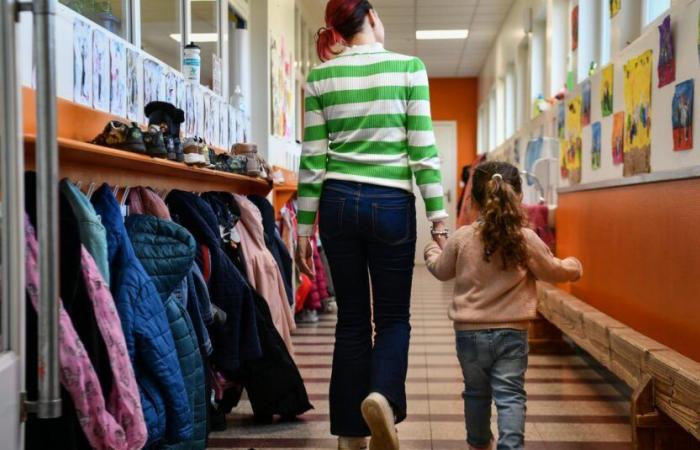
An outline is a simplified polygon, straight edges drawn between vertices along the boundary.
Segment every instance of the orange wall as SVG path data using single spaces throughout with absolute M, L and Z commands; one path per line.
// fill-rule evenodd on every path
M 574 255 L 581 259 L 584 267 L 584 278 L 571 286 L 571 293 L 598 309 L 644 334 L 700 362 L 700 179 L 692 179 L 609 189 L 562 194 L 557 214 L 557 251 L 560 256 Z
M 476 155 L 478 95 L 478 78 L 430 78 L 431 107 L 433 120 L 457 121 L 458 135 L 457 179 L 459 182 L 461 175 L 461 168 L 465 165 L 470 164 Z

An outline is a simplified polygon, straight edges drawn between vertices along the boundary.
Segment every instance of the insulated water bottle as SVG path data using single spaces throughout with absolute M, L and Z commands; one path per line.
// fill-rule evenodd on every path
M 184 47 L 183 68 L 183 72 L 186 80 L 191 82 L 200 83 L 201 65 L 201 48 L 192 42 L 186 46 Z

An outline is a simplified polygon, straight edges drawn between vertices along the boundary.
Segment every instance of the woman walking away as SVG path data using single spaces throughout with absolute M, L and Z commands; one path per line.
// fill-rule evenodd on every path
M 338 314 L 330 391 L 331 432 L 339 437 L 339 449 L 353 450 L 366 448 L 366 436 L 371 435 L 370 450 L 394 450 L 400 448 L 395 424 L 406 418 L 406 399 L 405 386 L 410 332 L 409 313 L 416 238 L 415 198 L 412 192 L 412 176 L 416 178 L 435 234 L 446 233 L 443 221 L 447 216 L 443 206 L 440 165 L 431 123 L 428 83 L 425 67 L 419 59 L 386 51 L 383 47 L 384 28 L 378 15 L 367 0 L 330 0 L 326 8 L 326 26 L 317 33 L 317 49 L 323 63 L 311 71 L 306 87 L 304 142 L 300 166 L 298 263 L 304 272 L 313 274 L 310 239 L 318 210 L 321 239 L 328 258 L 336 294 Z
M 481 216 L 474 224 L 461 228 L 449 239 L 429 244 L 425 251 L 426 266 L 438 280 L 446 281 L 455 278 L 454 299 L 448 310 L 456 331 L 458 357 L 463 371 L 465 389 L 463 393 L 469 449 L 493 449 L 493 439 L 490 425 L 492 399 L 496 405 L 498 413 L 498 450 L 522 450 L 524 445 L 526 398 L 524 379 L 528 358 L 527 327 L 536 314 L 536 279 L 552 282 L 577 281 L 582 275 L 582 266 L 576 258 L 556 259 L 535 232 L 525 227 L 525 218 L 521 207 L 522 193 L 521 178 L 517 168 L 507 163 L 486 162 L 475 170 L 472 199 Z

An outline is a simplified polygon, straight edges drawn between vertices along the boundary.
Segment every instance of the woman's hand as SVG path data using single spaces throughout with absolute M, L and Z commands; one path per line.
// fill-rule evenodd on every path
M 443 249 L 447 242 L 447 236 L 443 235 L 437 235 L 433 234 L 432 237 L 433 241 L 437 243 L 440 248 Z M 447 229 L 446 225 L 444 221 L 434 221 L 432 230 L 436 232 L 441 232 Z
M 309 237 L 305 236 L 299 236 L 296 251 L 296 262 L 301 272 L 313 279 L 315 276 L 315 271 L 313 261 L 313 249 Z

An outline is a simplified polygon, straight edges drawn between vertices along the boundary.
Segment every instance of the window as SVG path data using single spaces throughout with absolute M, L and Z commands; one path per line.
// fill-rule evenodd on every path
M 127 32 L 128 10 L 127 0 L 107 0 L 99 1 L 95 0 L 91 1 L 81 0 L 60 0 L 59 2 L 65 5 L 115 34 L 123 38 L 128 40 Z
M 512 62 L 507 68 L 505 80 L 505 138 L 508 139 L 514 134 L 515 130 L 516 113 L 515 110 L 515 99 L 516 95 L 515 88 L 515 66 Z
M 545 55 L 546 29 L 546 20 L 538 20 L 534 23 L 532 39 L 532 44 L 530 48 L 530 93 L 528 109 L 534 113 L 535 108 L 533 106 L 536 99 L 540 96 L 546 95 L 544 91 Z
M 181 2 L 177 0 L 149 0 L 141 2 L 141 19 L 140 23 L 141 37 L 141 46 L 143 50 L 157 58 L 173 68 L 180 69 L 182 32 L 181 25 Z M 204 67 L 204 61 L 201 66 Z
M 609 9 L 609 0 L 599 0 L 598 5 L 598 18 L 597 22 L 600 28 L 599 33 L 596 33 L 600 40 L 599 45 L 599 67 L 603 67 L 610 62 L 611 36 L 611 21 Z
M 505 139 L 505 118 L 506 114 L 505 109 L 505 93 L 504 80 L 500 79 L 497 83 L 496 88 L 496 144 L 501 145 Z
M 655 20 L 671 7 L 671 0 L 644 0 L 643 27 L 649 24 Z
M 486 116 L 486 107 L 483 103 L 479 108 L 478 114 L 477 135 L 477 153 L 482 154 L 486 153 L 487 149 L 486 141 L 486 129 L 487 125 Z
M 496 129 L 497 115 L 497 105 L 495 89 L 491 91 L 489 99 L 489 108 L 488 129 L 489 133 L 488 134 L 487 151 L 494 149 L 497 145 L 497 133 Z
M 568 42 L 565 37 L 569 34 L 568 0 L 556 0 L 551 3 L 551 11 L 548 24 L 549 30 L 548 35 L 549 69 L 550 67 L 549 80 L 549 96 L 553 96 L 562 89 L 566 82 L 566 57 L 568 53 Z
M 217 10 L 219 6 L 219 1 L 192 1 L 190 14 L 191 26 L 190 40 L 195 42 L 201 49 L 201 84 L 213 89 L 213 72 L 214 56 L 219 56 L 219 36 L 218 17 Z

